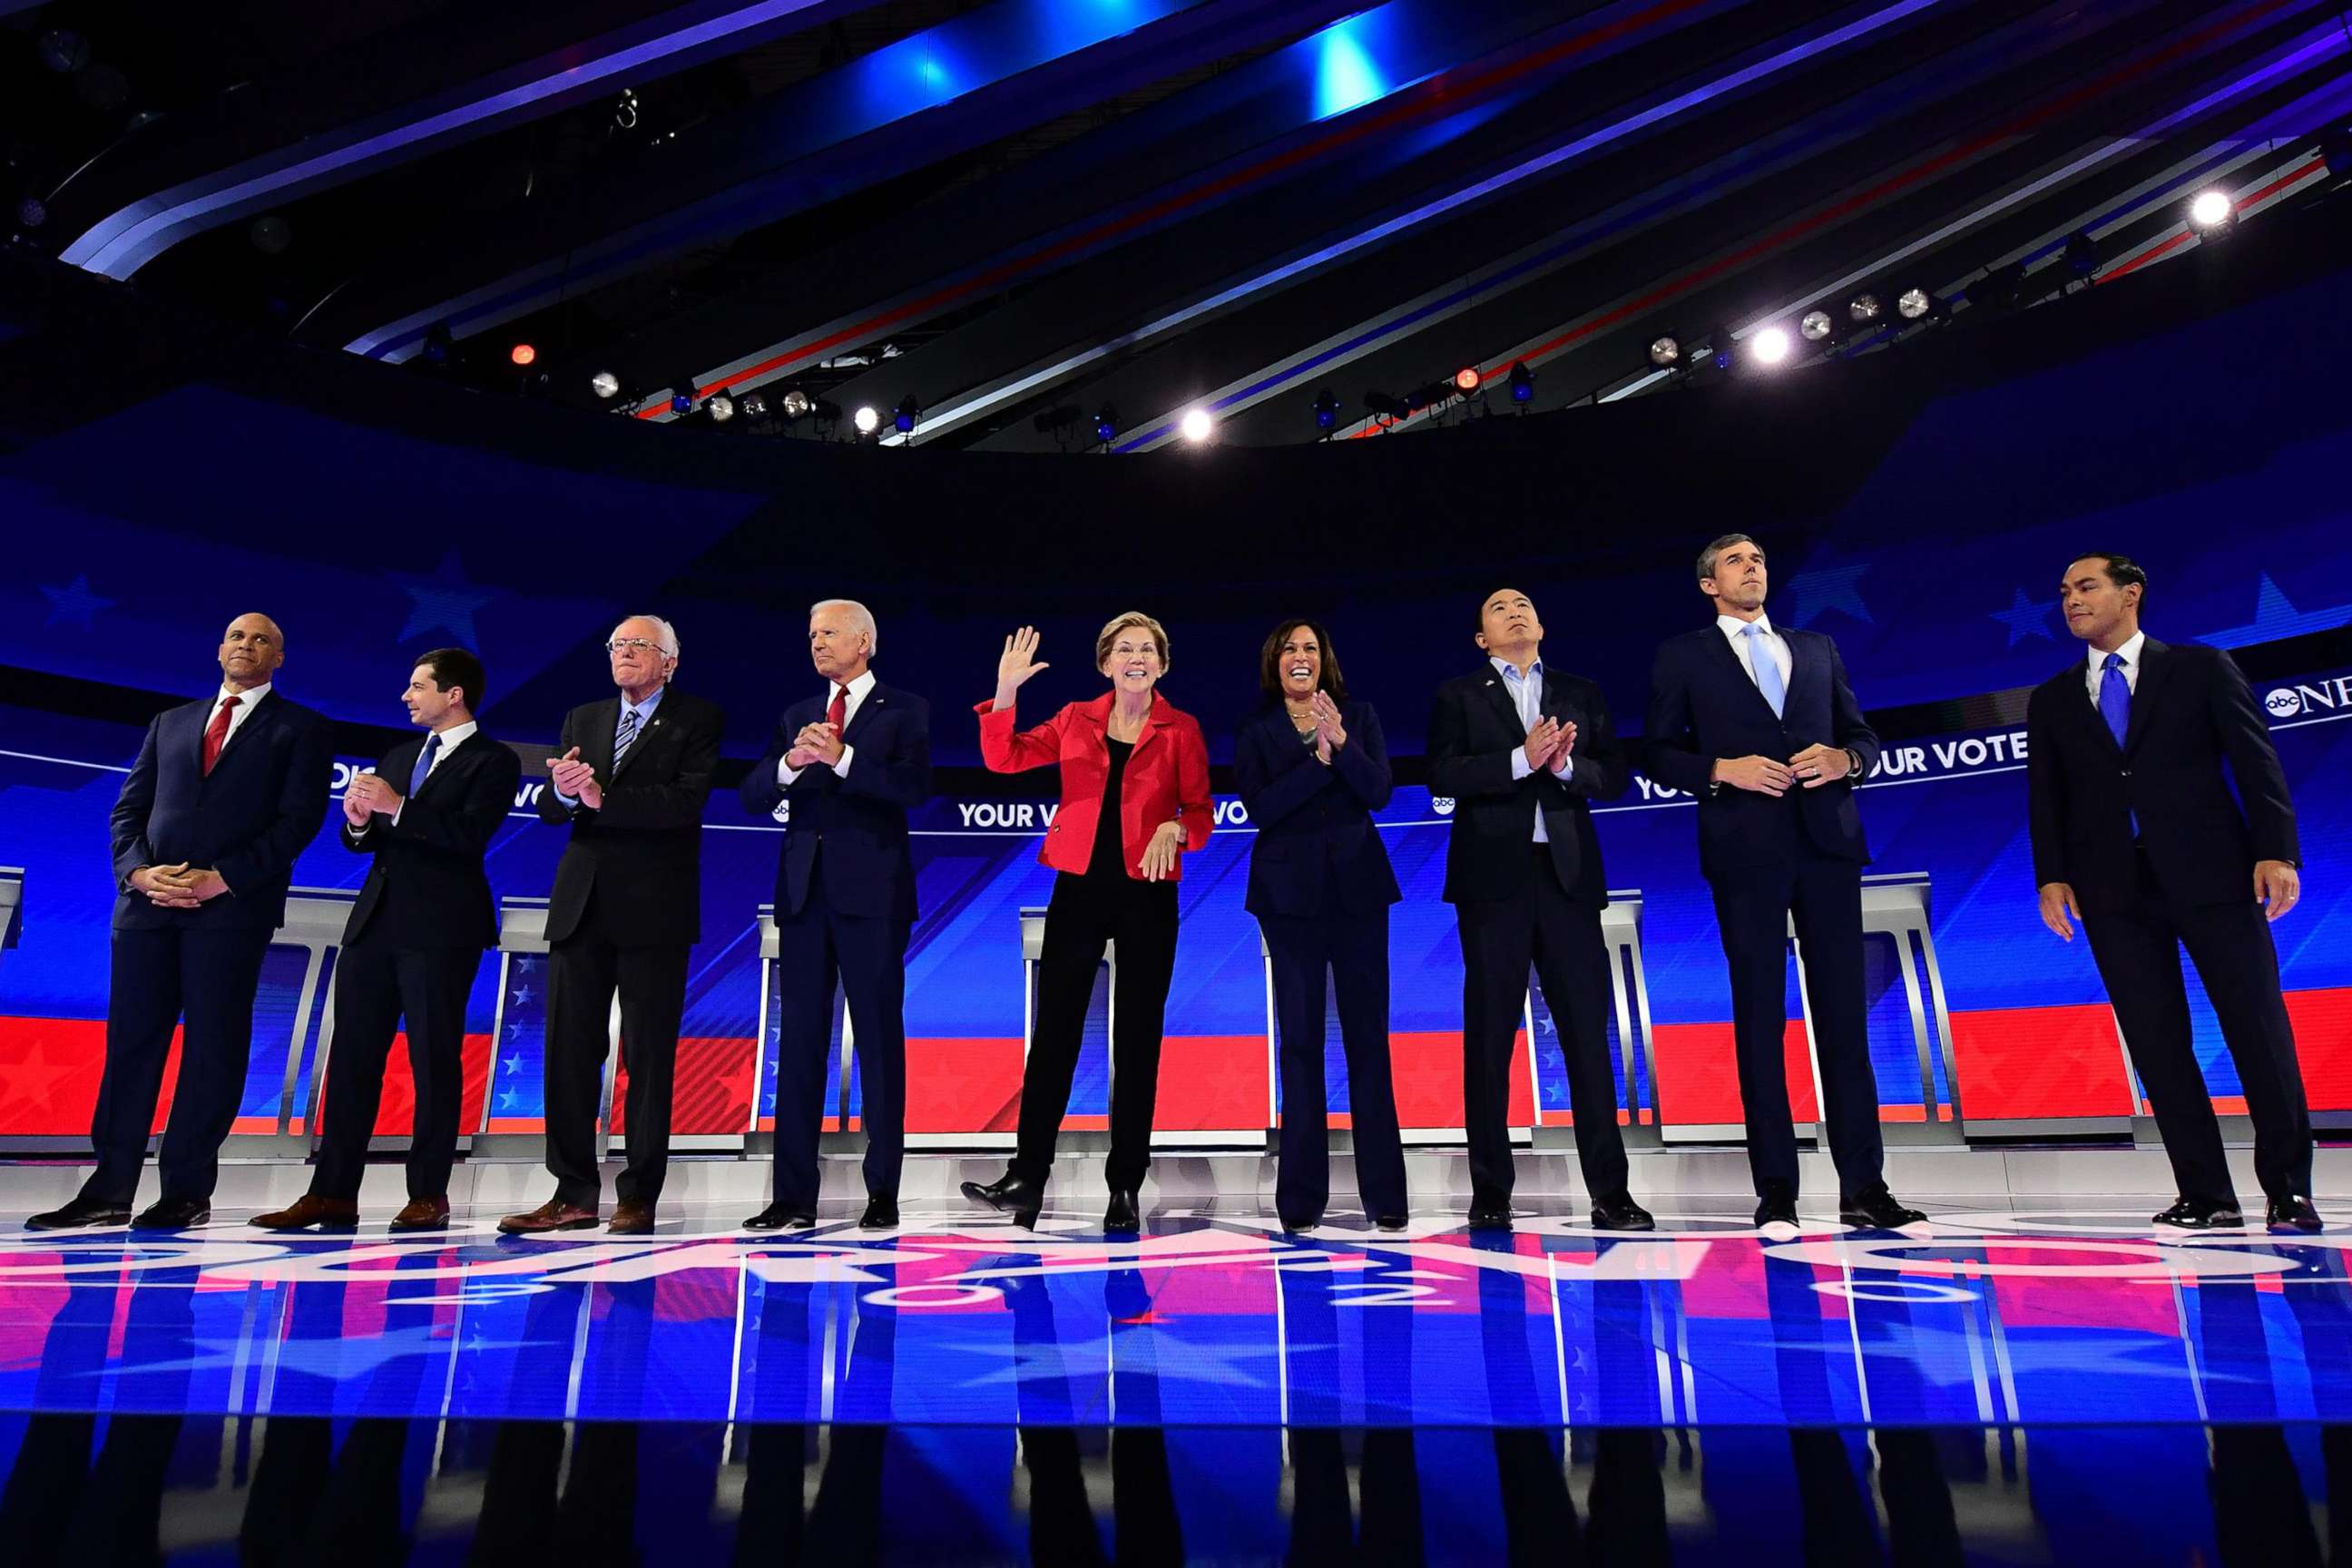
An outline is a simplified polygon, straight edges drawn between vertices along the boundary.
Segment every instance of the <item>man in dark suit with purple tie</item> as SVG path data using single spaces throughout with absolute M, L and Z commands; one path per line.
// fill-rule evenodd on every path
M 282 920 L 294 859 L 317 834 L 325 814 L 333 761 L 331 726 L 321 715 L 276 694 L 272 683 L 286 653 L 282 631 L 268 616 L 248 613 L 229 623 L 218 652 L 223 681 L 215 696 L 165 710 L 151 722 L 111 816 L 113 860 L 120 893 L 112 922 L 105 1068 L 91 1131 L 99 1163 L 72 1202 L 26 1220 L 35 1230 L 112 1226 L 175 1230 L 206 1222 L 220 1147 L 234 1122 L 246 1079 L 255 998 L 266 949 Z M 184 1027 L 178 1082 L 159 1154 L 163 1195 L 133 1219 L 131 1206 L 175 1026 Z
M 1763 611 L 1769 579 L 1763 549 L 1744 533 L 1714 540 L 1697 558 L 1698 586 L 1717 610 L 1712 623 L 1664 643 L 1655 658 L 1645 725 L 1644 763 L 1651 778 L 1696 797 L 1701 871 L 1710 885 L 1729 970 L 1737 1062 L 1759 1228 L 1775 1237 L 1797 1233 L 1798 1155 L 1784 1073 L 1787 934 L 1792 921 L 1804 963 L 1811 1034 L 1843 1223 L 1883 1230 L 1920 1224 L 1927 1216 L 1896 1202 L 1884 1182 L 1878 1094 L 1869 1053 L 1860 879 L 1870 856 L 1853 793 L 1880 751 L 1829 637 L 1775 626 Z
M 2262 710 L 2234 661 L 2220 649 L 2159 643 L 2138 627 L 2147 574 L 2126 555 L 2093 552 L 2067 566 L 2060 599 L 2071 630 L 2089 645 L 2086 658 L 2035 689 L 2028 707 L 2030 812 L 2034 871 L 2044 924 L 2068 942 L 2080 920 L 2175 1171 L 2179 1198 L 2154 1223 L 2185 1228 L 2234 1227 L 2243 1224 L 2206 1084 L 2195 1056 L 2179 952 L 2187 947 L 2218 1016 L 2255 1127 L 2254 1168 L 2267 1196 L 2271 1227 L 2315 1232 L 2322 1223 L 2310 1200 L 2314 1139 L 2270 926 L 2299 900 L 2297 819 Z

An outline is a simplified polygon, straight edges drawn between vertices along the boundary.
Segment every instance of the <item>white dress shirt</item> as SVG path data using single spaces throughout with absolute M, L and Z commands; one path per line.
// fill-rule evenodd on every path
M 1760 615 L 1751 623 L 1728 615 L 1719 615 L 1717 624 L 1752 682 L 1756 681 L 1756 672 L 1750 658 L 1750 649 L 1759 645 L 1770 655 L 1780 676 L 1782 692 L 1787 692 L 1792 669 L 1792 654 L 1787 640 L 1773 630 L 1768 616 Z M 1759 628 L 1755 636 L 1747 635 L 1750 624 Z
M 223 749 L 272 689 L 272 684 L 268 682 L 238 693 L 225 683 L 220 687 L 214 702 L 213 710 L 206 718 L 207 730 L 218 711 L 221 701 L 233 696 L 238 699 L 237 705 L 229 710 L 229 727 L 223 742 Z
M 1524 679 L 1507 658 L 1494 655 L 1489 661 L 1497 671 L 1521 721 L 1524 731 L 1531 731 L 1541 718 L 1540 707 L 1545 671 L 1539 658 L 1532 661 Z M 1528 763 L 1524 745 L 1515 747 L 1511 753 L 1511 773 L 1514 783 L 1528 776 L 1534 770 Z M 1539 801 L 1534 810 L 1532 842 L 1542 843 L 1549 840 Z
M 2137 632 L 2115 651 L 2121 656 L 2120 670 L 2126 680 L 2127 688 L 2136 697 L 2137 678 L 2140 672 L 2142 649 L 2146 637 L 2145 632 Z M 2086 689 L 2090 702 L 2095 709 L 2099 703 L 2107 654 L 2092 646 L 2087 646 Z
M 846 684 L 843 730 L 845 733 L 876 684 L 876 677 L 869 668 Z M 845 744 L 837 760 L 830 765 L 836 775 L 845 779 L 850 769 L 855 749 Z M 795 770 L 781 760 L 776 773 L 780 785 L 789 788 L 803 770 Z M 825 699 L 829 708 L 835 688 L 829 682 Z

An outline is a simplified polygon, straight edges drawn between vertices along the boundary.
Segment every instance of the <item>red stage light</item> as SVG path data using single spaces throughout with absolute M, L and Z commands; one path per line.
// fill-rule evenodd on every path
M 513 363 L 519 366 L 527 366 L 533 363 L 536 357 L 535 348 L 529 342 L 515 344 L 510 352 L 510 358 Z
M 1459 392 L 1466 394 L 1476 391 L 1481 383 L 1481 373 L 1475 367 L 1465 367 L 1456 372 L 1454 380 L 1454 384 Z

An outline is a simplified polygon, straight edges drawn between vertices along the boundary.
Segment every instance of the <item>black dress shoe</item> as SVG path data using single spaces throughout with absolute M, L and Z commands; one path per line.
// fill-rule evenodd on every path
M 772 1231 L 782 1229 L 813 1229 L 817 1222 L 814 1209 L 783 1203 L 772 1203 L 758 1214 L 742 1222 L 741 1228 L 748 1231 Z
M 1102 1226 L 1106 1233 L 1137 1233 L 1141 1228 L 1137 1190 L 1114 1188 L 1110 1191 Z
M 29 1215 L 24 1223 L 26 1228 L 32 1230 L 51 1230 L 122 1226 L 129 1222 L 131 1213 L 130 1205 L 81 1196 L 78 1196 L 59 1208 Z
M 997 1212 L 1011 1214 L 1019 1226 L 1032 1228 L 1042 1207 L 1043 1184 L 1009 1173 L 993 1184 L 961 1183 L 961 1191 L 968 1199 L 985 1205 Z
M 1792 1237 L 1800 1228 L 1793 1194 L 1772 1191 L 1760 1199 L 1754 1215 L 1754 1226 L 1760 1231 L 1769 1228 L 1784 1229 Z
M 1904 1205 L 1883 1185 L 1843 1202 L 1840 1212 L 1841 1221 L 1848 1226 L 1865 1229 L 1892 1230 L 1926 1223 L 1927 1217 L 1925 1213 Z
M 1285 1216 L 1279 1221 L 1284 1235 L 1296 1236 L 1315 1228 L 1321 1224 L 1321 1215 L 1294 1217 Z
M 2308 1197 L 2290 1194 L 2271 1199 L 2267 1206 L 2266 1224 L 2270 1229 L 2315 1233 L 2324 1229 L 2324 1222 Z
M 179 1230 L 204 1225 L 212 1217 L 207 1200 L 163 1197 L 134 1216 L 130 1223 L 132 1229 L 164 1230 Z
M 2176 1228 L 2195 1229 L 2233 1228 L 2243 1226 L 2242 1212 L 2234 1199 L 2206 1199 L 2183 1196 L 2168 1208 L 2152 1216 L 2152 1224 Z
M 1475 1231 L 1509 1231 L 1512 1227 L 1512 1211 L 1507 1200 L 1474 1200 L 1467 1215 L 1467 1228 Z
M 1625 1194 L 1618 1194 L 1607 1198 L 1596 1199 L 1592 1205 L 1591 1222 L 1593 1228 L 1607 1231 L 1630 1232 L 1648 1232 L 1655 1230 L 1654 1217 Z
M 874 1229 L 896 1228 L 901 1221 L 896 1194 L 878 1194 L 871 1195 L 859 1222 L 860 1228 Z
M 1404 1230 L 1409 1223 L 1407 1215 L 1401 1213 L 1378 1215 L 1375 1221 L 1378 1229 L 1384 1232 L 1399 1232 Z

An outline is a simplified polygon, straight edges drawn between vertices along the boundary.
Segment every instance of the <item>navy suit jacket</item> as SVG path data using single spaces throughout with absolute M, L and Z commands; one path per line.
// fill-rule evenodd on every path
M 1256 915 L 1316 916 L 1400 901 L 1402 895 L 1371 814 L 1386 805 L 1392 792 L 1392 775 L 1378 716 L 1369 702 L 1350 700 L 1339 704 L 1347 741 L 1326 767 L 1302 741 L 1279 700 L 1269 703 L 1236 728 L 1234 773 L 1238 793 L 1256 832 L 1244 908 Z
M 168 710 L 152 721 L 111 815 L 111 851 L 120 896 L 111 921 L 115 929 L 212 928 L 274 931 L 282 921 L 293 862 L 320 829 L 327 808 L 333 764 L 331 726 L 323 716 L 270 691 L 227 740 L 209 777 L 203 771 L 204 735 L 218 700 L 215 696 Z M 130 875 L 142 866 L 183 863 L 217 870 L 230 890 L 192 910 L 162 910 L 129 885 Z
M 616 770 L 613 759 L 621 700 L 616 696 L 576 708 L 567 714 L 553 754 L 562 756 L 576 744 L 603 787 L 603 807 L 565 806 L 550 783 L 538 796 L 541 820 L 571 827 L 569 840 L 558 866 L 551 898 L 546 934 L 554 942 L 573 935 L 596 896 L 615 910 L 625 909 L 635 945 L 689 945 L 699 940 L 701 822 L 721 748 L 723 713 L 717 704 L 671 685 Z
M 2087 693 L 2085 662 L 2079 660 L 2033 690 L 2027 711 L 2031 836 L 2036 883 L 2068 882 L 2084 908 L 2129 909 L 2139 898 L 2134 831 L 2167 895 L 2195 904 L 2251 901 L 2255 860 L 2299 861 L 2296 816 L 2266 721 L 2242 674 L 2228 653 L 2199 646 L 2173 646 L 2146 639 L 2125 741 L 2120 747 Z
M 1662 644 L 1654 666 L 1644 731 L 1644 764 L 1651 779 L 1696 797 L 1701 869 L 1709 879 L 1740 868 L 1785 862 L 1795 856 L 1799 830 L 1822 855 L 1867 863 L 1870 856 L 1853 791 L 1879 755 L 1880 741 L 1862 712 L 1832 637 L 1775 626 L 1792 655 L 1782 714 L 1777 718 L 1718 625 L 1709 624 Z M 1862 760 L 1859 773 L 1810 790 L 1799 784 L 1780 798 L 1731 787 L 1712 790 L 1709 776 L 1715 761 L 1757 754 L 1786 761 L 1813 743 L 1853 750 Z
M 843 740 L 854 752 L 846 778 L 821 763 L 800 771 L 789 789 L 778 785 L 778 769 L 801 730 L 825 718 L 830 694 L 805 699 L 784 710 L 766 754 L 741 781 L 740 798 L 752 816 L 771 818 L 780 801 L 791 803 L 780 857 L 773 900 L 779 915 L 798 914 L 804 907 L 821 847 L 824 858 L 824 889 L 828 907 L 850 916 L 895 918 L 910 924 L 917 914 L 916 885 L 908 849 L 908 812 L 931 795 L 928 704 L 924 700 L 877 680 L 849 720 Z
M 356 831 L 343 819 L 340 834 L 347 848 L 373 858 L 345 928 L 346 945 L 372 933 L 401 950 L 495 948 L 499 931 L 494 898 L 483 867 L 487 848 L 514 806 L 521 761 L 512 750 L 478 730 L 443 757 L 415 794 L 408 795 L 397 816 L 374 815 L 364 831 Z M 404 790 L 426 739 L 422 734 L 393 747 L 376 771 L 396 789 Z
M 1447 902 L 1496 901 L 1515 895 L 1528 877 L 1536 810 L 1543 812 L 1553 868 L 1564 889 L 1594 908 L 1606 906 L 1606 879 L 1589 802 L 1616 799 L 1630 786 L 1630 771 L 1600 687 L 1591 680 L 1546 668 L 1538 712 L 1579 728 L 1570 766 L 1557 776 L 1546 768 L 1514 782 L 1510 754 L 1524 746 L 1527 732 L 1508 690 L 1490 662 L 1483 661 L 1477 671 L 1440 686 L 1426 747 L 1432 796 L 1454 799 L 1443 897 Z

